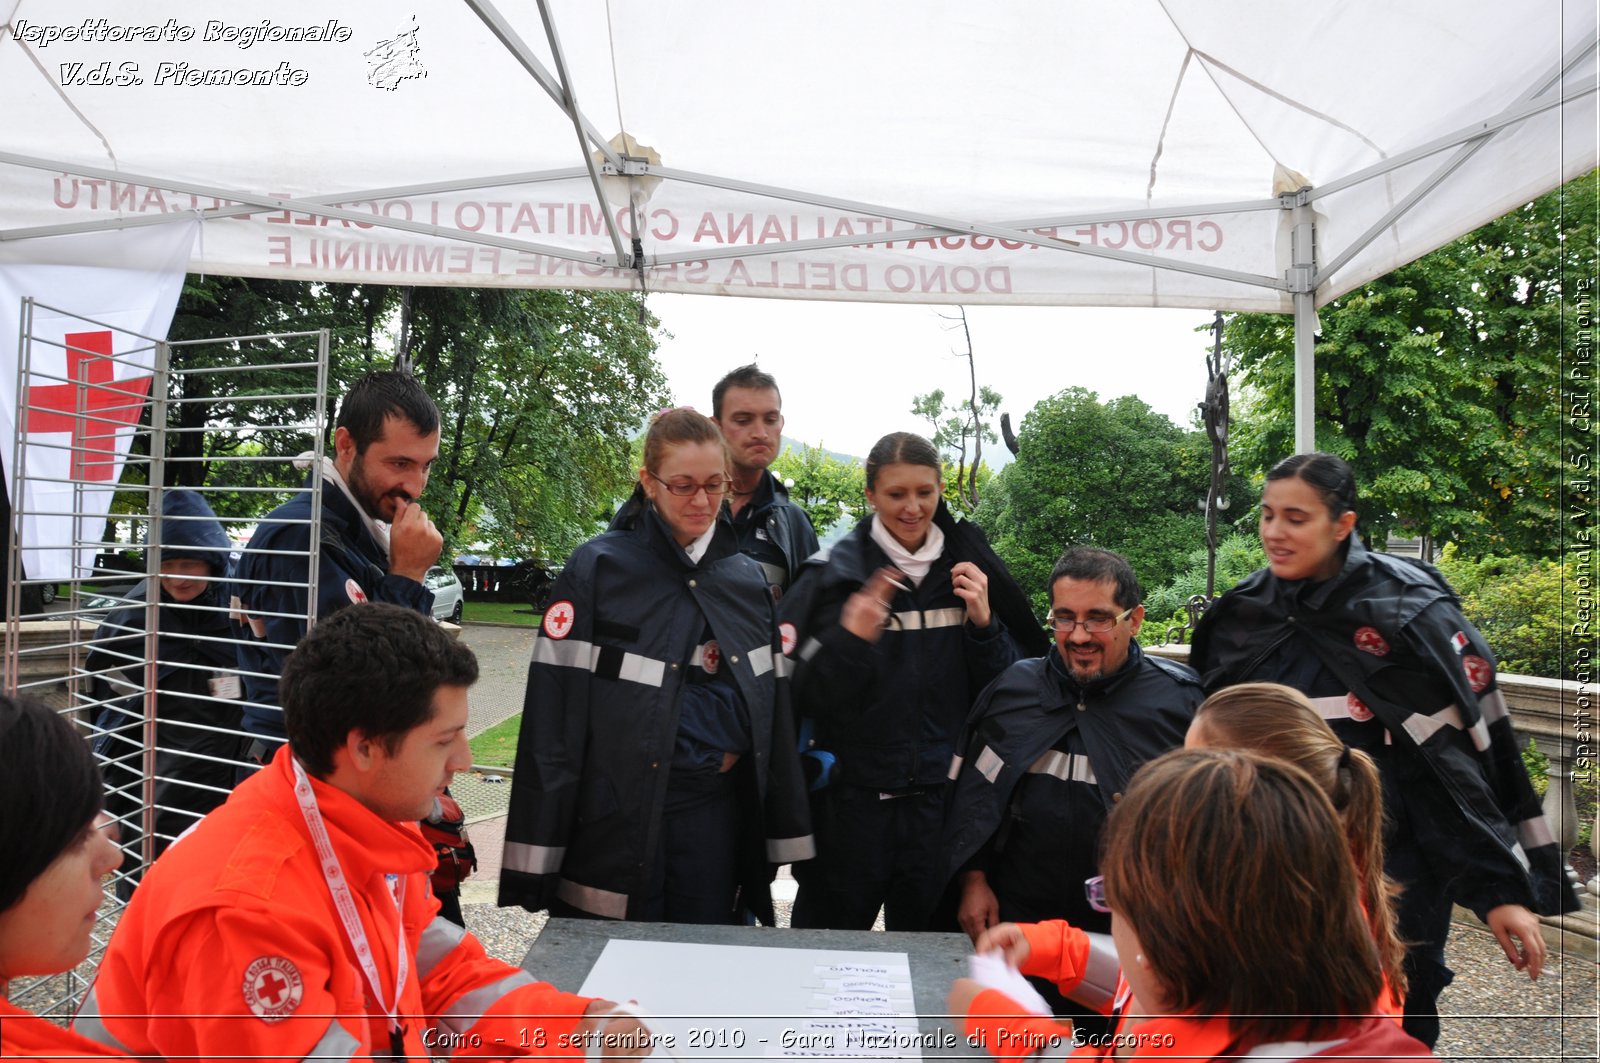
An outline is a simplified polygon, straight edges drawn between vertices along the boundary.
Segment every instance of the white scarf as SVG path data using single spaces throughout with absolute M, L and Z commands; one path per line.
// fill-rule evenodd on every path
M 942 555 L 945 535 L 937 524 L 930 522 L 924 544 L 914 554 L 894 538 L 882 522 L 879 516 L 875 514 L 872 521 L 870 532 L 872 540 L 882 549 L 892 564 L 909 578 L 913 585 L 918 585 L 927 574 L 932 563 Z
M 381 548 L 386 559 L 389 555 L 390 543 L 390 526 L 371 517 L 351 492 L 332 459 L 324 454 L 322 461 L 322 472 L 324 479 L 334 484 L 351 503 L 358 516 L 368 531 Z M 304 452 L 295 461 L 295 467 L 302 469 L 310 469 L 314 456 L 314 452 Z
M 698 565 L 708 549 L 717 529 L 717 521 L 713 520 L 710 527 L 684 549 L 692 563 Z

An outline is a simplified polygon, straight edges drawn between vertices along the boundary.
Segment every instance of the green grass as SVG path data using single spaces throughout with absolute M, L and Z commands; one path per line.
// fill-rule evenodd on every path
M 485 601 L 466 601 L 463 608 L 463 620 L 470 622 L 489 622 L 514 624 L 526 626 L 536 626 L 543 615 L 534 611 L 528 603 Z
M 509 767 L 514 766 L 520 723 L 520 713 L 494 726 L 470 740 L 472 761 L 475 765 Z

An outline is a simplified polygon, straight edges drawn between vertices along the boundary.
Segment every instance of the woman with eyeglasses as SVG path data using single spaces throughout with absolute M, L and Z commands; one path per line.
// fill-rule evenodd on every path
M 1232 749 L 1280 759 L 1299 767 L 1321 789 L 1337 813 L 1356 873 L 1359 903 L 1376 947 L 1385 985 L 1373 1010 L 1399 1019 L 1405 982 L 1402 964 L 1405 947 L 1395 933 L 1394 886 L 1383 874 L 1382 831 L 1382 790 L 1376 766 L 1369 757 L 1342 744 L 1304 695 L 1280 684 L 1250 683 L 1228 688 L 1209 697 L 1196 712 L 1183 742 L 1187 749 Z M 1141 1013 L 1141 1003 L 1128 1000 L 1111 942 L 1103 935 L 1090 935 L 1082 925 L 1059 919 L 1028 923 L 1001 923 L 977 937 L 975 948 L 980 953 L 998 953 L 1021 974 L 1053 983 L 1062 995 L 1100 1011 L 1114 1005 L 1119 1017 Z M 1108 916 L 1102 876 L 1085 882 L 1085 903 Z M 1012 1017 L 1027 1020 L 1019 1009 Z
M 1359 897 L 1358 876 L 1340 820 L 1324 792 L 1306 773 L 1288 762 L 1238 750 L 1175 750 L 1142 767 L 1108 822 L 1096 897 L 1110 909 L 1115 948 L 1133 1010 L 1112 1034 L 1076 1044 L 1070 1030 L 1044 1016 L 1023 1017 L 1013 996 L 969 978 L 956 980 L 949 997 L 951 1013 L 966 1015 L 967 1036 L 1000 1059 L 1083 1058 L 1227 1060 L 1244 1057 L 1283 1060 L 1358 1058 L 1377 1061 L 1436 1058 L 1377 1009 L 1384 990 L 1383 963 Z
M 947 777 L 957 735 L 978 692 L 1015 659 L 1042 654 L 1048 645 L 1025 597 L 975 524 L 954 519 L 943 502 L 942 460 L 929 441 L 909 433 L 893 433 L 877 441 L 865 463 L 866 497 L 874 512 L 826 554 L 811 558 L 783 600 L 780 618 L 795 662 L 795 693 L 805 730 L 808 758 L 821 769 L 813 782 L 818 858 L 793 870 L 799 887 L 791 921 L 797 928 L 870 929 L 881 907 L 890 930 L 926 930 L 945 886 L 940 836 Z
M 770 589 L 758 563 L 740 553 L 723 505 L 730 480 L 727 448 L 714 422 L 690 408 L 659 413 L 646 434 L 638 487 L 609 530 L 575 550 L 553 588 L 534 644 L 513 781 L 499 901 L 562 915 L 709 924 L 739 922 L 747 912 L 773 923 L 769 885 L 774 865 L 810 858 L 813 848 Z
M 1462 615 L 1454 591 L 1431 565 L 1367 550 L 1357 533 L 1357 494 L 1353 470 L 1333 454 L 1313 453 L 1288 457 L 1267 473 L 1258 529 L 1269 563 L 1223 596 L 1204 615 L 1195 633 L 1191 661 L 1210 692 L 1247 681 L 1278 681 L 1305 693 L 1344 743 L 1373 757 L 1382 777 L 1387 818 L 1386 871 L 1401 887 L 1397 930 L 1408 944 L 1406 1029 L 1431 1046 L 1440 1033 L 1436 1000 L 1453 975 L 1444 962 L 1453 902 L 1469 907 L 1493 930 L 1513 967 L 1538 977 L 1545 949 L 1536 912 L 1573 911 L 1579 907 L 1578 885 L 1557 845 L 1524 768 L 1490 647 Z
M 103 899 L 103 881 L 122 862 L 122 853 L 103 827 L 101 775 L 86 741 L 65 718 L 36 701 L 0 695 L 0 851 L 6 855 L 0 863 L 0 1057 L 39 1059 L 126 1058 L 64 1028 L 34 1016 L 9 1002 L 13 982 L 20 977 L 56 975 L 76 967 L 89 954 L 92 930 Z

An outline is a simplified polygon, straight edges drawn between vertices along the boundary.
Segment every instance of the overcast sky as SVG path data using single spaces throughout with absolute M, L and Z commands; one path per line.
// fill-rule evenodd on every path
M 899 429 L 927 434 L 928 427 L 909 414 L 913 396 L 943 387 L 948 400 L 966 395 L 969 386 L 962 334 L 951 307 L 652 294 L 648 304 L 671 336 L 658 351 L 676 402 L 710 412 L 710 389 L 727 370 L 754 359 L 779 380 L 789 436 L 860 457 L 882 435 Z M 980 383 L 999 392 L 1016 428 L 1036 402 L 1068 387 L 1081 386 L 1097 392 L 1102 401 L 1131 393 L 1185 426 L 1204 392 L 1209 334 L 1192 331 L 1212 318 L 1205 311 L 1100 308 L 973 307 L 967 310 Z

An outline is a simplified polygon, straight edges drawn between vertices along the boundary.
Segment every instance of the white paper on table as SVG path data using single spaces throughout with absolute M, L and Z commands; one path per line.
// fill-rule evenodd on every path
M 606 945 L 580 990 L 582 995 L 639 1002 L 634 1009 L 658 1039 L 657 1044 L 683 1060 L 713 1057 L 823 1058 L 854 1059 L 891 1057 L 903 1060 L 920 1058 L 922 1047 L 940 1048 L 933 1034 L 922 1034 L 915 1011 L 908 956 L 902 953 L 717 945 L 612 939 Z

